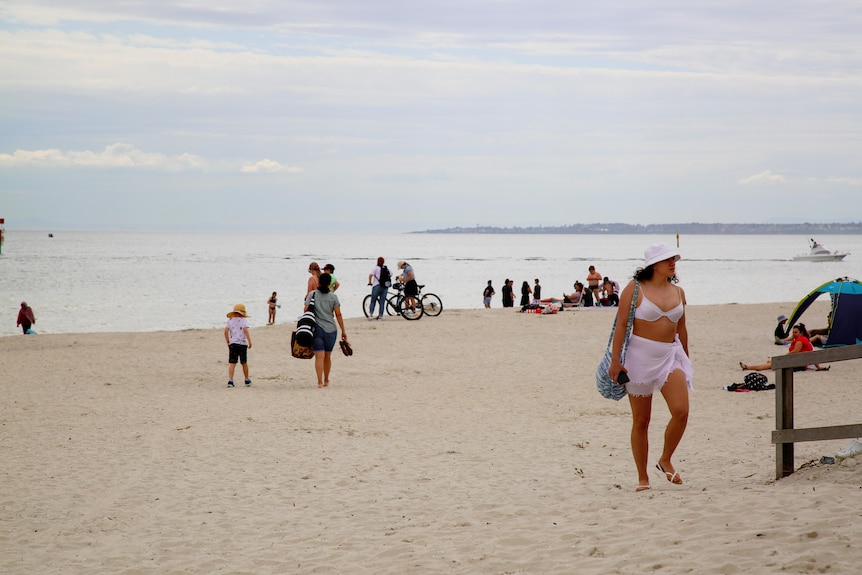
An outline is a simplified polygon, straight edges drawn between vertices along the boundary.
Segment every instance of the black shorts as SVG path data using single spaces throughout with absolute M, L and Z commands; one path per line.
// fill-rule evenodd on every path
M 418 295 L 418 286 L 415 280 L 410 280 L 405 284 L 404 289 L 404 296 L 414 296 Z
M 239 361 L 240 364 L 247 364 L 247 356 L 248 346 L 241 344 L 234 344 L 229 345 L 229 364 L 235 364 Z

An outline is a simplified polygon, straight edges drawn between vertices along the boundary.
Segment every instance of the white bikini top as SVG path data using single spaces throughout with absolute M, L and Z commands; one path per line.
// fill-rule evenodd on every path
M 634 318 L 642 320 L 652 322 L 656 321 L 665 316 L 674 323 L 678 322 L 684 312 L 684 308 L 680 289 L 680 300 L 679 304 L 670 310 L 665 311 L 660 308 L 654 303 L 648 299 L 645 292 L 640 305 L 637 306 Z

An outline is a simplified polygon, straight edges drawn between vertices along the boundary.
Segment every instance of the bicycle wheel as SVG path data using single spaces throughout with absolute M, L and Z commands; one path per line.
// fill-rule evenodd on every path
M 368 294 L 364 299 L 362 305 L 364 314 L 366 318 L 371 317 L 370 309 L 371 295 L 372 294 Z
M 407 308 L 404 304 L 407 298 L 400 298 L 398 312 L 405 320 L 419 320 L 424 314 L 421 301 L 418 297 L 414 299 L 415 303 L 415 307 L 411 308 Z
M 400 306 L 399 299 L 403 299 L 403 297 L 398 295 L 394 295 L 388 298 L 386 308 L 386 312 L 389 316 L 393 316 L 400 315 Z
M 439 316 L 443 308 L 442 302 L 436 294 L 430 293 L 421 295 L 421 302 L 425 314 L 434 317 Z

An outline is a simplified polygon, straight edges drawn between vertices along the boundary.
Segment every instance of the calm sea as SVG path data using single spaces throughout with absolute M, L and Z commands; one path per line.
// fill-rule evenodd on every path
M 523 280 L 540 279 L 544 297 L 570 292 L 575 279 L 584 281 L 591 263 L 601 273 L 624 284 L 642 261 L 644 247 L 655 240 L 675 244 L 675 237 L 632 235 L 494 235 L 223 233 L 105 232 L 57 232 L 51 239 L 46 232 L 7 231 L 0 262 L 0 336 L 21 333 L 14 325 L 21 300 L 30 303 L 37 317 L 36 332 L 45 333 L 173 330 L 220 327 L 234 303 L 244 303 L 252 315 L 252 325 L 266 324 L 266 301 L 273 290 L 279 293 L 278 322 L 293 322 L 301 309 L 310 261 L 333 264 L 342 287 L 338 292 L 345 317 L 362 316 L 361 301 L 368 292 L 367 277 L 378 256 L 384 256 L 392 269 L 401 258 L 413 264 L 419 283 L 440 296 L 445 308 L 480 308 L 485 284 L 490 278 L 498 291 L 493 307 L 500 307 L 500 289 L 505 278 L 514 279 L 517 293 Z M 823 263 L 792 262 L 792 256 L 808 251 L 807 237 L 763 235 L 739 236 L 692 235 L 680 238 L 681 261 L 676 268 L 690 304 L 796 302 L 822 282 L 839 277 L 862 278 L 862 235 L 818 237 L 829 249 L 851 252 L 843 262 Z

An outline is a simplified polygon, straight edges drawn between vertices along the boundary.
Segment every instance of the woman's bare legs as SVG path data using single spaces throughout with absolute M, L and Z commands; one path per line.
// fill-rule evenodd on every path
M 331 352 L 324 352 L 323 372 L 324 378 L 323 382 L 323 386 L 326 387 L 329 385 L 329 376 L 331 368 Z
M 314 351 L 315 365 L 315 371 L 316 371 L 318 387 L 320 388 L 324 387 L 324 370 L 326 372 L 328 378 L 328 370 L 329 369 L 325 370 L 325 365 L 326 360 L 325 356 L 330 355 L 323 351 Z
M 628 395 L 632 411 L 631 447 L 638 474 L 638 486 L 643 487 L 649 486 L 648 463 L 647 465 L 649 447 L 648 430 L 651 417 L 652 401 L 652 396 L 636 396 Z
M 689 404 L 688 389 L 683 371 L 677 370 L 670 374 L 667 381 L 661 391 L 667 403 L 671 418 L 665 430 L 663 451 L 658 463 L 669 479 L 676 483 L 682 483 L 671 461 L 673 455 L 683 436 L 686 429 L 689 412 Z
M 683 372 L 678 370 L 671 373 L 661 392 L 668 406 L 671 418 L 665 430 L 663 450 L 659 462 L 663 470 L 671 475 L 667 477 L 671 480 L 676 472 L 671 459 L 685 432 L 689 412 L 688 389 Z M 644 397 L 629 395 L 633 421 L 631 433 L 632 452 L 637 468 L 639 486 L 649 486 L 648 466 L 649 448 L 648 431 L 651 418 L 652 396 Z
M 759 371 L 764 371 L 771 370 L 771 360 L 767 360 L 765 363 L 759 364 L 755 364 L 749 365 L 739 361 L 739 364 L 742 370 Z

